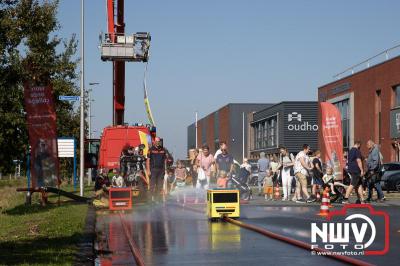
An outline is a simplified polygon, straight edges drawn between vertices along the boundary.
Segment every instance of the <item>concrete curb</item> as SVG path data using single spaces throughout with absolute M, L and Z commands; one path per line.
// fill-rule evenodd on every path
M 95 207 L 91 204 L 89 204 L 88 209 L 87 215 L 85 223 L 85 226 L 82 237 L 80 241 L 77 245 L 77 252 L 75 256 L 73 265 L 81 266 L 85 265 L 94 265 L 95 259 L 94 248 L 95 232 L 96 216 L 96 212 Z

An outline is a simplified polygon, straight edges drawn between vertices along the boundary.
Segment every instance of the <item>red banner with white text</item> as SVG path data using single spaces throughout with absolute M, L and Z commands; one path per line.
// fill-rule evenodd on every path
M 325 102 L 320 103 L 321 109 L 322 133 L 323 144 L 325 148 L 325 161 L 328 167 L 331 167 L 337 179 L 342 179 L 342 171 L 344 166 L 343 149 L 342 124 L 341 126 L 341 115 L 338 109 L 333 104 Z
M 24 97 L 29 137 L 29 141 L 31 148 L 31 181 L 32 187 L 55 186 L 59 185 L 59 170 L 57 144 L 56 117 L 53 94 L 52 91 L 52 86 L 34 86 L 24 85 Z

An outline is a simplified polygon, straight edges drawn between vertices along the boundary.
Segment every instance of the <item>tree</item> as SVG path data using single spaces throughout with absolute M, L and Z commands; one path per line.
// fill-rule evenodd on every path
M 28 143 L 28 135 L 23 104 L 23 85 L 25 81 L 38 85 L 52 84 L 55 98 L 57 118 L 57 130 L 59 136 L 72 136 L 79 138 L 79 114 L 70 102 L 62 102 L 58 100 L 58 95 L 78 95 L 77 81 L 78 75 L 76 70 L 78 61 L 75 57 L 77 46 L 75 35 L 68 40 L 59 38 L 56 33 L 60 26 L 56 16 L 59 1 L 21 0 L 0 0 L 0 172 L 6 173 L 11 172 L 13 167 L 12 159 L 25 159 Z M 70 172 L 69 166 L 65 164 L 61 167 Z

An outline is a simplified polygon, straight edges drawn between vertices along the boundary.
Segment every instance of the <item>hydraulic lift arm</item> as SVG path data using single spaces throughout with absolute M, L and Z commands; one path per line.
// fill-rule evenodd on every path
M 105 38 L 101 40 L 101 56 L 102 60 L 107 60 L 112 61 L 113 65 L 113 125 L 124 125 L 125 96 L 125 61 L 143 62 L 147 62 L 148 60 L 150 42 L 151 38 L 149 33 L 141 32 L 130 35 L 125 35 L 124 10 L 124 0 L 107 0 L 107 5 L 108 33 L 105 34 Z
M 113 61 L 113 125 L 124 125 L 125 96 L 125 61 Z M 108 0 L 107 4 L 108 18 L 108 27 L 109 33 L 116 33 L 116 35 L 111 35 L 112 42 L 116 42 L 116 36 L 124 35 L 125 28 L 124 19 L 124 0 L 117 0 L 117 12 L 116 16 L 117 20 L 116 24 L 114 24 L 114 0 Z

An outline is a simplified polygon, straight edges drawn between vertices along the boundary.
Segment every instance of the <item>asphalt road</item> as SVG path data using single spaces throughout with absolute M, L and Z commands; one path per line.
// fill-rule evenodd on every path
M 311 233 L 311 223 L 316 222 L 325 222 L 324 218 L 315 215 L 319 210 L 319 206 L 286 206 L 288 207 L 278 206 L 274 207 L 268 206 L 264 207 L 260 206 L 242 206 L 241 221 L 264 228 L 270 231 L 308 243 L 310 243 Z M 383 256 L 351 256 L 353 257 L 377 265 L 397 265 L 400 260 L 400 214 L 399 207 L 393 206 L 373 206 L 376 211 L 385 211 L 389 216 L 390 223 L 389 230 L 390 244 L 388 253 Z M 376 237 L 375 246 L 378 250 L 384 247 L 384 237 Z M 384 221 L 379 219 L 374 221 L 378 230 L 381 231 L 384 229 Z M 351 238 L 349 242 L 355 244 L 355 239 Z M 337 206 L 333 209 L 341 209 L 343 206 Z M 348 213 L 356 213 L 354 211 Z
M 330 258 L 313 255 L 308 251 L 290 245 L 258 234 L 254 232 L 223 222 L 209 222 L 205 214 L 166 204 L 144 204 L 134 206 L 133 210 L 123 215 L 133 240 L 137 243 L 146 265 L 262 265 L 274 264 L 295 265 L 320 265 L 324 263 L 331 265 L 342 264 Z M 318 205 L 298 205 L 280 203 L 274 207 L 272 202 L 264 206 L 261 201 L 255 205 L 242 205 L 240 221 L 261 227 L 279 234 L 310 243 L 311 227 L 311 222 L 323 222 L 324 218 L 314 215 L 320 210 Z M 98 238 L 97 249 L 100 253 L 96 264 L 107 265 L 136 265 L 123 230 L 119 214 L 104 212 L 97 215 L 97 230 Z M 354 256 L 358 259 L 379 265 L 397 265 L 400 260 L 400 213 L 397 206 L 390 206 L 386 205 L 375 205 L 375 209 L 386 211 L 390 217 L 390 251 L 384 256 Z M 383 246 L 383 239 L 377 239 L 375 244 L 379 247 Z M 204 205 L 191 205 L 200 210 L 204 210 Z M 379 231 L 382 225 L 378 220 L 377 225 Z M 341 209 L 340 205 L 333 209 Z
M 211 223 L 206 219 L 205 215 L 173 206 L 154 205 L 152 206 L 139 206 L 131 213 L 125 215 L 125 219 L 130 228 L 132 237 L 137 243 L 147 265 L 221 265 L 225 264 L 234 265 L 259 265 L 283 263 L 297 265 L 321 265 L 321 263 L 328 263 L 334 265 L 340 264 L 325 257 L 311 256 L 309 252 L 272 239 L 267 238 L 258 234 L 224 222 Z M 102 265 L 110 264 L 117 265 L 129 264 L 134 266 L 134 260 L 130 252 L 126 237 L 124 236 L 119 214 L 99 215 L 97 226 L 97 230 L 102 232 L 102 238 L 98 248 L 102 250 L 103 254 L 97 261 Z

